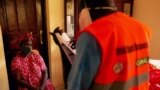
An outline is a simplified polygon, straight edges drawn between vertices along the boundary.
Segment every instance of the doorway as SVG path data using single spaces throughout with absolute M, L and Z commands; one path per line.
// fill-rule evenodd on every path
M 0 24 L 2 28 L 2 32 L 4 48 L 6 61 L 8 76 L 10 88 L 10 90 L 15 90 L 15 83 L 11 74 L 10 69 L 11 62 L 13 58 L 19 50 L 18 46 L 17 45 L 17 38 L 21 35 L 26 32 L 32 32 L 33 36 L 33 49 L 35 49 L 39 50 L 40 53 L 44 59 L 45 62 L 47 67 L 49 68 L 48 52 L 47 37 L 47 32 L 45 20 L 45 0 L 0 0 Z

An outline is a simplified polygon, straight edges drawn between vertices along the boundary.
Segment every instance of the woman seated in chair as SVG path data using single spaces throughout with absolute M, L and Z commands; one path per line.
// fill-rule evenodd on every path
M 41 56 L 37 50 L 32 50 L 32 39 L 33 41 L 32 33 L 26 33 L 20 37 L 18 41 L 19 47 L 20 45 L 20 50 L 17 54 L 13 59 L 11 65 L 11 70 L 14 76 L 18 86 L 18 90 L 54 90 L 54 88 L 51 82 L 48 80 L 47 75 L 47 69 L 42 57 Z

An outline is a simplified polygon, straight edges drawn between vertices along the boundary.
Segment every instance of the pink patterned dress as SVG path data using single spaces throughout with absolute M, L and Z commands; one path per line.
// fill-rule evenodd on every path
M 46 70 L 47 69 L 42 57 L 39 54 L 32 52 L 26 57 L 24 57 L 19 54 L 17 54 L 17 55 L 13 60 L 11 64 L 11 70 L 14 76 L 15 74 L 15 77 L 18 73 L 20 76 L 20 78 L 26 81 L 31 85 L 35 87 L 39 87 L 40 85 L 40 81 L 42 77 L 42 71 Z M 54 88 L 52 84 L 49 80 L 46 80 L 45 85 L 45 90 L 54 90 Z M 18 90 L 29 90 L 26 88 L 18 87 Z

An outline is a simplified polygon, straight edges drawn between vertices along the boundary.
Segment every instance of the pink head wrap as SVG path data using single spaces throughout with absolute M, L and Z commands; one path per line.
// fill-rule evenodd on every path
M 25 41 L 29 40 L 33 40 L 32 32 L 30 33 L 25 33 L 21 36 L 18 38 L 18 44 L 20 44 Z

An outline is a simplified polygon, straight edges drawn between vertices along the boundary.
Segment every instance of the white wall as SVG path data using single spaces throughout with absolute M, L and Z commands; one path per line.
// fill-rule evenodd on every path
M 147 25 L 152 29 L 151 33 L 152 33 L 150 49 L 151 53 L 151 58 L 156 59 L 160 59 L 160 0 L 134 0 L 133 13 L 133 17 L 137 19 Z

